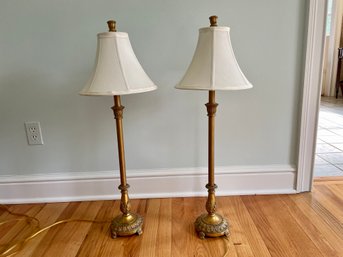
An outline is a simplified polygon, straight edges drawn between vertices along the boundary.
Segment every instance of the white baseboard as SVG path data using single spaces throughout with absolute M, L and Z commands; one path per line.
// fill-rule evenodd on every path
M 0 203 L 6 204 L 56 202 L 119 199 L 120 193 L 117 188 L 119 184 L 119 171 L 104 171 L 102 172 L 80 172 L 45 174 L 38 174 L 27 176 L 16 175 L 14 176 L 0 176 Z M 287 165 L 270 165 L 266 166 L 252 166 L 244 167 L 240 166 L 234 167 L 216 167 L 216 184 L 219 186 L 215 194 L 219 196 L 228 195 L 275 194 L 295 193 L 296 170 L 293 166 Z M 206 196 L 207 192 L 205 186 L 207 182 L 207 172 L 206 168 L 193 168 L 191 169 L 170 169 L 148 170 L 131 170 L 127 171 L 128 182 L 131 186 L 129 190 L 130 198 L 158 198 L 179 197 Z

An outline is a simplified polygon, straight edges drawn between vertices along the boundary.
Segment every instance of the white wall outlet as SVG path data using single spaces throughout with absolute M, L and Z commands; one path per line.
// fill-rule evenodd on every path
M 43 141 L 40 124 L 39 122 L 25 122 L 26 133 L 29 146 L 30 145 L 43 145 Z

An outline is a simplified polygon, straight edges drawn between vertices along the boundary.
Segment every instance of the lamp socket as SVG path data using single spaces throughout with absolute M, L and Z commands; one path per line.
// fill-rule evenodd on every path
M 28 143 L 30 145 L 43 145 L 43 140 L 41 131 L 40 122 L 24 122 L 25 126 Z

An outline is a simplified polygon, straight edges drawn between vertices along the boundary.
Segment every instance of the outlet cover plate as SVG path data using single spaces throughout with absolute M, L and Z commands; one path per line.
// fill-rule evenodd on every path
M 43 145 L 43 140 L 41 131 L 40 122 L 25 122 L 25 126 L 28 143 L 30 145 Z

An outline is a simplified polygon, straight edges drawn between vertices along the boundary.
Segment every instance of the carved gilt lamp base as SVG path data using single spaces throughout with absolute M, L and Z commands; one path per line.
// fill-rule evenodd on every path
M 195 230 L 197 231 L 198 235 L 202 240 L 206 237 L 204 236 L 211 237 L 217 237 L 224 236 L 228 237 L 230 233 L 229 230 L 229 225 L 226 219 L 224 218 L 220 215 L 216 213 L 212 214 L 205 213 L 198 217 L 195 222 Z
M 114 240 L 117 236 L 129 236 L 135 234 L 141 235 L 143 232 L 142 228 L 143 222 L 143 217 L 137 214 L 130 213 L 128 214 L 122 214 L 117 216 L 112 220 L 111 227 L 111 236 Z

